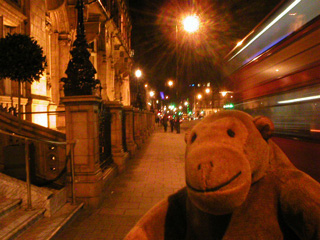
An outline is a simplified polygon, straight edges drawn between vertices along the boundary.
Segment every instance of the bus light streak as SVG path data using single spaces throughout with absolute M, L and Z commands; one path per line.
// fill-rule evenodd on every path
M 320 99 L 320 95 L 315 95 L 317 96 L 313 96 L 301 98 L 286 100 L 282 101 L 278 101 L 278 104 L 282 104 L 291 103 L 300 102 L 307 101 L 311 100 Z
M 313 132 L 320 133 L 320 130 L 316 129 L 310 129 L 310 132 Z
M 245 49 L 258 38 L 271 27 L 277 22 L 286 14 L 300 2 L 302 0 L 296 0 L 285 10 L 280 14 L 269 24 L 261 31 L 251 40 L 241 49 L 233 56 L 227 61 L 230 61 L 243 51 Z

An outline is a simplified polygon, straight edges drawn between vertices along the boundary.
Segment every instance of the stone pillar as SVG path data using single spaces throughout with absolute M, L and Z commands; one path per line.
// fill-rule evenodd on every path
M 124 106 L 123 109 L 126 116 L 125 118 L 126 122 L 125 121 L 126 131 L 126 142 L 128 151 L 130 154 L 130 156 L 133 156 L 136 150 L 137 146 L 137 145 L 134 141 L 134 120 L 133 107 L 129 106 Z
M 156 114 L 154 112 L 150 112 L 151 124 L 152 129 L 154 132 L 155 128 L 155 124 Z
M 122 107 L 123 107 L 121 103 L 117 101 L 106 101 L 105 104 L 108 109 L 109 109 L 111 116 L 111 141 L 112 155 L 114 163 L 118 166 L 118 169 L 120 173 L 125 169 L 126 161 L 129 157 L 128 153 L 124 151 L 123 147 L 122 136 Z
M 65 105 L 66 113 L 66 137 L 68 142 L 77 141 L 74 150 L 75 176 L 75 193 L 77 201 L 82 201 L 91 207 L 97 207 L 101 204 L 102 198 L 102 190 L 103 186 L 102 181 L 102 174 L 99 162 L 99 126 L 98 128 L 99 121 L 98 117 L 99 111 L 99 105 L 101 98 L 95 96 L 89 95 L 87 96 L 70 96 L 61 98 L 61 102 Z M 70 168 L 69 171 L 68 169 L 70 177 Z
M 3 22 L 4 24 L 3 17 L 3 16 L 0 16 L 0 38 L 3 38 L 4 36 L 4 25 Z
M 140 129 L 139 134 L 141 141 L 141 143 L 144 143 L 145 141 L 145 126 L 143 124 L 143 119 L 144 111 L 139 111 L 139 118 L 138 122 L 139 120 Z
M 147 114 L 148 127 L 150 134 L 152 133 L 154 129 L 153 130 L 152 119 L 152 112 L 149 111 Z
M 138 147 L 138 148 L 141 147 L 142 142 L 141 133 L 140 135 L 141 127 L 140 116 L 140 112 L 138 108 L 134 108 L 133 110 L 134 116 L 134 140 Z
M 147 139 L 149 135 L 148 127 L 147 122 L 147 112 L 145 109 L 142 113 L 142 118 L 143 134 L 143 141 L 144 143 Z

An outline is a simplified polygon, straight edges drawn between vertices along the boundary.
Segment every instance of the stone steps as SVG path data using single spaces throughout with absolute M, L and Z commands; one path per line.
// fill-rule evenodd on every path
M 80 211 L 83 206 L 83 202 L 82 204 L 74 205 L 69 204 L 71 203 L 66 203 L 63 207 L 52 216 L 50 217 L 45 217 L 41 219 L 37 222 L 30 228 L 16 238 L 14 239 L 17 240 L 48 240 L 53 238 L 63 227 L 65 225 Z
M 71 205 L 70 203 L 66 203 L 57 211 L 49 217 L 45 217 L 45 209 L 38 209 L 26 210 L 24 206 L 22 206 L 20 199 L 9 199 L 5 197 L 0 197 L 0 240 L 7 240 L 16 239 L 25 240 L 29 239 L 36 240 L 36 239 L 41 240 L 52 239 L 67 222 L 73 218 L 76 214 L 83 206 L 83 204 Z
M 0 217 L 13 210 L 16 208 L 18 208 L 22 201 L 21 199 L 10 199 L 3 197 L 1 197 L 0 200 Z
M 44 216 L 45 209 L 39 209 L 27 211 L 21 207 L 21 201 L 14 201 L 9 199 L 5 199 L 2 203 L 1 209 L 2 215 L 0 218 L 0 239 L 5 240 L 13 239 L 39 219 Z

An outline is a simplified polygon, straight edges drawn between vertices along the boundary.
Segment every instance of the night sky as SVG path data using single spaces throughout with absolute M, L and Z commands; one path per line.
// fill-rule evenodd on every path
M 143 72 L 143 81 L 148 82 L 153 89 L 159 90 L 165 90 L 165 83 L 170 79 L 175 79 L 176 73 L 176 62 L 178 58 L 179 73 L 178 77 L 179 79 L 181 91 L 188 91 L 188 86 L 193 83 L 203 83 L 212 82 L 212 84 L 219 86 L 225 85 L 219 78 L 220 65 L 223 58 L 235 45 L 235 44 L 249 33 L 281 0 L 166 0 L 129 0 L 129 7 L 131 15 L 133 28 L 132 31 L 132 47 L 135 53 L 134 58 L 135 64 L 135 68 L 140 68 Z M 197 33 L 191 34 L 186 33 L 178 23 L 178 33 L 176 37 L 176 28 L 177 20 L 187 13 L 191 13 L 199 15 L 201 20 L 201 27 Z

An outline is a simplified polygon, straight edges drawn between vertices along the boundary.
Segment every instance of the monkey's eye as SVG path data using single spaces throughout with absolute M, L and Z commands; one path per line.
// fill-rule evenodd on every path
M 235 132 L 231 129 L 228 129 L 227 132 L 228 135 L 233 138 L 235 136 Z
M 197 136 L 196 132 L 195 134 L 194 132 L 191 138 L 191 143 L 192 143 L 196 140 Z

